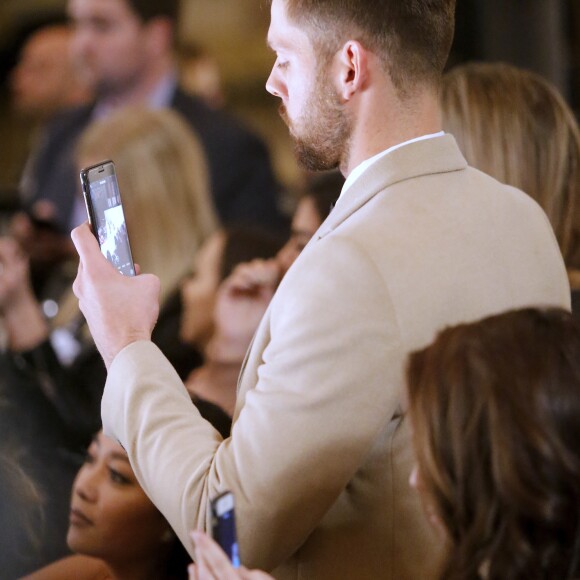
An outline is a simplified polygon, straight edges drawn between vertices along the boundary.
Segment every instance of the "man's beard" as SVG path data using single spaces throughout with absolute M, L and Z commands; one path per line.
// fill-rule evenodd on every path
M 279 111 L 281 116 L 289 127 L 291 135 L 295 142 L 295 151 L 298 162 L 304 168 L 311 171 L 322 171 L 344 166 L 348 163 L 349 144 L 352 130 L 352 122 L 345 112 L 345 108 L 331 83 L 319 79 L 304 107 L 304 114 L 297 121 L 293 122 L 289 119 L 285 106 L 281 105 Z

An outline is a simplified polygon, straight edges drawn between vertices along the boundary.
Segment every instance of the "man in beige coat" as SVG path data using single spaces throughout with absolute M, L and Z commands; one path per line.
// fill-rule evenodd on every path
M 151 273 L 124 279 L 102 258 L 86 224 L 72 233 L 82 261 L 74 288 L 109 371 L 102 407 L 104 430 L 126 448 L 140 483 L 193 553 L 188 531 L 209 526 L 208 500 L 228 488 L 235 493 L 241 557 L 247 565 L 273 571 L 278 578 L 424 579 L 434 576 L 439 545 L 408 482 L 413 460 L 402 392 L 402 378 L 407 353 L 428 343 L 442 327 L 515 307 L 540 304 L 569 307 L 569 287 L 558 247 L 545 215 L 528 196 L 468 167 L 452 136 L 439 133 L 438 84 L 452 38 L 454 2 L 450 0 L 399 1 L 273 0 L 268 41 L 277 58 L 266 88 L 282 100 L 281 111 L 296 141 L 299 160 L 312 170 L 339 166 L 348 178 L 336 207 L 284 278 L 256 334 L 242 371 L 231 438 L 224 440 L 198 415 L 177 375 L 149 339 L 157 314 L 158 280 Z

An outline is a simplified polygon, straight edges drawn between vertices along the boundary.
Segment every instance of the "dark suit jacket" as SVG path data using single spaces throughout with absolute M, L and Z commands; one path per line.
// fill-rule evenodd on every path
M 261 139 L 249 131 L 227 113 L 209 108 L 204 102 L 178 88 L 173 96 L 172 107 L 184 117 L 200 138 L 208 159 L 213 198 L 218 215 L 224 224 L 238 224 L 255 225 L 278 231 L 287 227 L 287 221 L 278 207 L 279 185 L 274 177 L 267 148 Z M 49 200 L 56 205 L 58 226 L 66 233 L 70 230 L 75 195 L 79 195 L 80 183 L 74 153 L 78 138 L 91 121 L 94 104 L 67 111 L 57 117 L 48 125 L 44 136 L 38 148 L 33 154 L 23 181 L 23 195 L 28 206 L 41 199 Z

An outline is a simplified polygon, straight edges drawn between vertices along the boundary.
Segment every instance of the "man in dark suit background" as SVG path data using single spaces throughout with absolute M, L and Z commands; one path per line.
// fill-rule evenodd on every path
M 123 106 L 138 105 L 153 107 L 172 107 L 184 116 L 200 138 L 209 162 L 211 184 L 216 210 L 223 223 L 242 223 L 277 230 L 285 227 L 286 221 L 278 207 L 279 186 L 274 176 L 265 143 L 224 112 L 211 109 L 199 99 L 180 90 L 173 53 L 178 12 L 178 0 L 68 0 L 68 12 L 74 26 L 73 52 L 84 72 L 96 86 L 96 99 L 92 104 L 71 110 L 57 117 L 48 127 L 38 150 L 34 152 L 22 181 L 22 194 L 25 205 L 34 217 L 55 222 L 61 231 L 67 232 L 87 218 L 79 191 L 78 169 L 75 164 L 74 151 L 78 137 L 89 123 Z

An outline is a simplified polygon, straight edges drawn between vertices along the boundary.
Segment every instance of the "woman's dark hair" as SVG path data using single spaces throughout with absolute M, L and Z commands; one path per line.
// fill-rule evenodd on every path
M 432 345 L 410 356 L 407 374 L 410 418 L 414 434 L 414 444 L 423 489 L 448 533 L 451 548 L 442 578 L 458 580 L 484 577 L 488 580 L 578 578 L 580 570 L 580 329 L 570 313 L 559 309 L 524 309 L 490 317 L 479 322 L 459 325 L 442 331 Z
M 187 568 L 192 561 L 188 553 L 177 537 L 175 537 L 166 561 L 164 580 L 188 580 L 188 572 Z
M 27 573 L 36 562 L 36 556 L 42 548 L 43 537 L 46 531 L 45 527 L 44 500 L 38 487 L 29 474 L 22 468 L 24 450 L 10 446 L 3 442 L 0 451 L 0 576 L 12 578 L 20 577 L 23 573 Z
M 331 171 L 318 172 L 308 177 L 305 184 L 300 193 L 300 197 L 308 197 L 312 199 L 319 217 L 321 223 L 325 220 L 334 205 L 340 194 L 345 181 L 345 179 L 339 170 L 329 170 Z
M 284 243 L 283 239 L 269 232 L 256 227 L 236 226 L 225 227 L 225 243 L 221 262 L 220 273 L 220 280 L 227 278 L 238 264 L 250 261 L 257 258 L 266 259 L 274 257 Z

